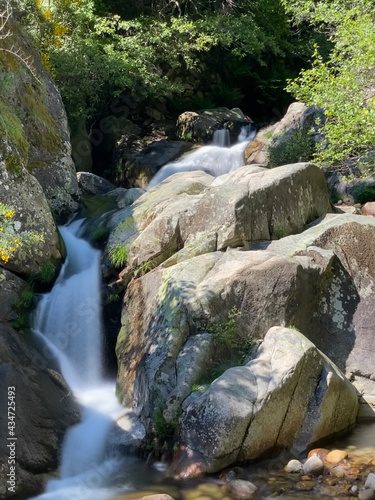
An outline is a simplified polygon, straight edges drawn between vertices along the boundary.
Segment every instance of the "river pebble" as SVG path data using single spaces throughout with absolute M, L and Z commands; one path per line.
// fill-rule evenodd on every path
M 312 481 L 298 481 L 294 486 L 295 489 L 299 491 L 311 491 L 314 487 L 314 482 Z
M 285 467 L 284 466 L 284 471 L 290 473 L 298 473 L 302 472 L 303 468 L 303 464 L 298 460 L 294 459 L 292 461 L 291 459 Z
M 321 459 L 317 456 L 313 455 L 303 464 L 303 470 L 304 474 L 308 474 L 312 475 L 317 476 L 322 474 L 324 470 L 324 465 Z
M 236 479 L 227 483 L 226 487 L 229 495 L 234 498 L 240 500 L 253 500 L 259 498 L 259 492 L 257 487 L 251 482 L 240 479 Z
M 369 473 L 366 480 L 365 484 L 365 488 L 370 488 L 375 491 L 375 474 L 373 473 Z
M 317 449 L 312 449 L 308 454 L 308 458 L 312 457 L 313 456 L 317 456 L 317 457 L 324 462 L 326 457 L 330 451 L 329 449 L 321 448 L 315 448 Z
M 375 493 L 373 489 L 369 488 L 362 490 L 359 491 L 358 498 L 361 500 L 375 500 Z
M 348 453 L 342 450 L 333 450 L 327 454 L 324 461 L 330 464 L 337 464 L 343 460 L 348 457 Z

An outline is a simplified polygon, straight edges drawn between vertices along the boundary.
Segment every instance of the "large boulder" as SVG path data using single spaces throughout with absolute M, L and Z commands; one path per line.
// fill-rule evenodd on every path
M 39 273 L 46 261 L 61 259 L 60 243 L 55 221 L 43 191 L 37 179 L 24 169 L 22 175 L 14 177 L 8 173 L 0 150 L 0 197 L 3 204 L 11 207 L 15 214 L 10 218 L 11 224 L 7 231 L 0 233 L 0 246 L 9 246 L 16 249 L 9 260 L 0 259 L 0 263 L 3 267 L 23 275 Z M 19 246 L 8 243 L 7 235 L 19 239 Z
M 120 167 L 122 174 L 121 183 L 128 188 L 135 187 L 142 188 L 146 188 L 148 184 L 162 166 L 175 160 L 191 149 L 192 143 L 181 141 L 174 141 L 160 140 L 154 142 L 145 148 L 140 152 L 133 155 L 122 163 Z
M 269 152 L 270 148 L 276 149 L 279 148 L 280 152 L 275 159 L 281 161 L 276 165 L 281 165 L 283 156 L 282 150 L 288 143 L 292 143 L 296 138 L 296 130 L 310 135 L 313 129 L 315 134 L 310 136 L 316 141 L 320 140 L 318 128 L 316 124 L 316 118 L 322 114 L 314 108 L 308 107 L 302 103 L 296 102 L 291 104 L 283 118 L 275 124 L 261 128 L 256 135 L 254 139 L 246 148 L 244 154 L 246 164 L 260 164 L 267 165 L 270 163 Z M 308 151 L 302 150 L 304 146 L 294 148 L 297 154 L 303 157 L 308 156 Z M 289 158 L 288 163 L 292 161 L 304 161 L 297 157 L 295 159 Z M 308 143 L 308 141 L 304 141 L 304 145 Z
M 263 338 L 267 330 L 275 324 L 291 325 L 297 323 L 307 328 L 317 312 L 321 312 L 321 321 L 328 324 L 332 308 L 324 307 L 328 302 L 333 304 L 343 296 L 348 297 L 342 307 L 347 307 L 349 315 L 358 300 L 353 282 L 332 252 L 317 249 L 309 255 L 291 257 L 266 251 L 242 251 L 234 249 L 226 252 L 212 252 L 185 260 L 178 264 L 166 268 L 160 267 L 131 282 L 125 295 L 121 329 L 117 343 L 118 371 L 117 387 L 119 395 L 124 404 L 135 409 L 150 433 L 153 429 L 155 408 L 160 403 L 166 420 L 172 423 L 178 414 L 182 404 L 191 392 L 193 385 L 215 378 L 217 367 L 239 364 L 248 351 L 246 346 L 258 339 Z M 227 334 L 229 328 L 233 337 L 228 345 L 217 339 L 217 334 Z M 183 359 L 189 359 L 189 372 L 184 371 Z M 239 353 L 231 346 L 235 344 L 243 346 Z M 239 311 L 233 322 L 232 311 Z
M 214 132 L 225 127 L 229 130 L 231 136 L 232 142 L 236 141 L 240 132 L 242 127 L 249 125 L 250 121 L 239 108 L 230 109 L 224 107 L 212 109 L 204 110 L 197 112 L 192 112 L 188 111 L 181 114 L 178 118 L 176 126 L 176 134 L 179 139 L 197 142 L 202 142 L 206 143 L 212 141 Z
M 334 280 L 330 286 L 330 293 L 315 314 L 310 316 L 309 325 L 304 321 L 303 317 L 295 318 L 295 326 L 303 328 L 305 334 L 326 354 L 332 359 L 361 392 L 374 395 L 375 387 L 373 366 L 375 362 L 375 339 L 368 327 L 375 322 L 375 312 L 373 306 L 373 294 L 375 290 L 375 221 L 372 217 L 348 214 L 333 215 L 327 216 L 319 223 L 299 235 L 290 236 L 263 246 L 269 251 L 282 255 L 311 255 L 317 247 L 334 252 L 342 264 L 346 278 L 350 277 L 353 283 L 352 291 L 348 289 L 337 293 L 343 280 Z
M 0 156 L 4 162 L 8 176 L 24 178 L 27 183 L 30 177 L 25 174 L 26 170 L 38 180 L 57 218 L 66 220 L 77 208 L 76 198 L 79 192 L 73 162 L 71 158 L 71 149 L 66 115 L 60 95 L 51 77 L 46 70 L 38 54 L 17 22 L 10 18 L 7 27 L 11 35 L 2 40 L 3 49 L 21 50 L 19 59 L 6 51 L 0 51 L 0 72 L 11 75 L 11 82 L 1 96 L 1 114 L 0 129 L 2 138 L 0 142 Z M 28 59 L 29 69 L 20 61 Z
M 326 213 L 332 211 L 322 171 L 314 164 L 294 164 L 270 170 L 249 166 L 221 177 L 220 182 L 214 182 L 212 177 L 201 172 L 185 172 L 173 175 L 138 199 L 132 206 L 115 214 L 110 222 L 111 234 L 106 248 L 109 255 L 117 246 L 128 247 L 127 276 L 131 276 L 142 266 L 154 267 L 167 260 L 169 265 L 198 254 L 240 246 L 249 248 L 254 241 L 274 239 L 301 231 L 309 222 Z
M 336 432 L 345 430 L 355 422 L 358 410 L 357 394 L 354 388 L 335 365 L 305 337 L 295 329 L 274 327 L 267 333 L 255 359 L 243 366 L 230 369 L 212 383 L 208 390 L 189 405 L 182 417 L 179 438 L 184 450 L 172 466 L 174 472 L 184 477 L 199 473 L 215 472 L 232 463 L 277 454 L 286 448 L 299 454 L 311 444 Z
M 0 491 L 2 498 L 10 498 L 16 496 L 7 487 L 9 468 L 7 460 L 12 450 L 8 447 L 13 441 L 5 438 L 15 436 L 16 488 L 17 498 L 27 498 L 42 491 L 45 480 L 45 474 L 57 469 L 59 453 L 62 440 L 67 428 L 79 420 L 79 409 L 63 379 L 55 370 L 52 358 L 48 359 L 33 344 L 33 340 L 14 331 L 8 324 L 0 323 L 0 374 L 1 406 L 3 410 L 0 417 L 3 438 L 0 444 Z M 16 419 L 12 420 L 8 418 L 8 403 L 14 402 Z M 15 429 L 8 423 L 15 421 Z

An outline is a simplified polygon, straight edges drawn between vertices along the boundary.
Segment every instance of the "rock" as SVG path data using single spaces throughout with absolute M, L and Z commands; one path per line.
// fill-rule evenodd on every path
M 231 132 L 232 143 L 236 140 L 242 127 L 248 125 L 249 121 L 239 108 L 230 109 L 222 107 L 220 108 L 205 110 L 197 112 L 192 112 L 188 111 L 181 114 L 178 118 L 176 126 L 176 134 L 179 139 L 187 141 L 200 142 L 206 143 L 212 141 L 214 131 L 225 127 Z
M 312 481 L 300 481 L 295 484 L 294 487 L 297 491 L 311 491 L 314 487 L 314 482 Z
M 255 359 L 244 366 L 231 368 L 212 383 L 208 390 L 192 402 L 180 419 L 180 441 L 190 452 L 192 461 L 196 453 L 205 472 L 213 472 L 233 462 L 249 460 L 262 456 L 276 454 L 287 447 L 297 452 L 306 448 L 310 442 L 314 442 L 337 431 L 339 426 L 343 429 L 355 421 L 358 405 L 355 390 L 334 365 L 309 341 L 300 333 L 290 329 L 275 327 L 268 331 Z M 173 462 L 170 470 L 184 475 L 184 460 Z M 346 396 L 341 398 L 344 391 Z
M 348 453 L 342 450 L 333 450 L 327 454 L 325 458 L 325 462 L 329 463 L 334 465 L 337 464 L 346 458 L 347 458 L 348 454 Z
M 214 178 L 201 172 L 186 172 L 174 175 L 151 190 L 128 209 L 114 215 L 110 223 L 112 230 L 107 247 L 107 253 L 114 246 L 120 244 L 129 246 L 128 271 L 131 275 L 143 262 L 153 267 L 168 259 L 169 266 L 196 255 L 232 247 L 243 246 L 248 249 L 253 241 L 279 238 L 299 231 L 310 221 L 331 210 L 322 172 L 319 168 L 311 164 L 296 164 L 254 173 L 254 167 L 245 167 L 239 174 L 231 173 L 217 186 L 210 186 Z
M 284 467 L 284 471 L 290 473 L 299 473 L 303 471 L 303 465 L 299 460 L 293 459 L 294 460 L 290 460 L 286 466 Z
M 24 170 L 21 176 L 11 177 L 8 173 L 0 152 L 0 198 L 3 203 L 12 207 L 15 211 L 11 228 L 20 241 L 20 245 L 7 262 L 1 261 L 1 265 L 5 268 L 24 276 L 38 273 L 46 261 L 61 259 L 59 236 L 52 213 L 42 189 L 36 178 Z
M 370 488 L 375 491 L 375 474 L 373 473 L 369 473 L 366 479 L 365 486 L 365 488 Z
M 308 454 L 308 458 L 315 456 L 317 456 L 323 463 L 324 461 L 326 456 L 330 451 L 330 450 L 322 448 L 318 448 L 311 450 Z
M 153 177 L 162 166 L 173 161 L 191 149 L 192 144 L 181 141 L 173 141 L 161 140 L 154 142 L 140 152 L 133 155 L 130 159 L 126 160 L 123 166 L 123 178 L 122 182 L 125 188 L 130 188 L 135 187 L 144 189 Z
M 160 493 L 158 494 L 147 495 L 142 497 L 141 496 L 141 500 L 174 500 L 174 498 L 168 494 L 164 493 Z
M 2 105 L 2 115 L 8 117 L 0 123 L 1 132 L 0 157 L 4 162 L 7 174 L 13 178 L 25 178 L 26 184 L 29 177 L 24 175 L 26 170 L 35 177 L 42 188 L 55 215 L 60 220 L 69 217 L 78 206 L 76 199 L 79 193 L 72 156 L 66 115 L 60 95 L 52 79 L 45 68 L 38 53 L 32 46 L 15 20 L 11 18 L 7 25 L 13 36 L 6 38 L 3 43 L 4 48 L 15 50 L 21 46 L 24 57 L 28 57 L 31 65 L 33 66 L 36 78 L 27 70 L 18 58 L 7 56 L 4 52 L 0 60 L 0 64 L 4 71 L 14 76 L 14 81 L 3 96 Z
M 26 287 L 27 283 L 17 276 L 4 268 L 0 268 L 0 323 L 10 322 L 16 319 L 18 314 L 14 307 L 17 300 L 19 300 L 22 290 Z
M 115 186 L 105 179 L 94 174 L 87 172 L 77 172 L 77 180 L 80 188 L 84 194 L 96 195 L 100 195 L 105 194 L 114 189 L 115 189 Z
M 374 394 L 375 385 L 372 380 L 373 366 L 375 359 L 375 339 L 368 335 L 367 325 L 375 319 L 375 313 L 372 300 L 372 292 L 375 288 L 375 224 L 373 218 L 360 215 L 339 214 L 328 215 L 303 233 L 286 237 L 266 245 L 267 250 L 282 255 L 312 255 L 317 247 L 334 252 L 344 267 L 341 278 L 336 277 L 330 285 L 331 298 L 327 297 L 307 324 L 301 319 L 293 318 L 293 324 L 303 329 L 304 334 L 340 368 L 353 383 L 358 390 L 366 395 Z M 261 248 L 263 245 L 254 245 L 253 248 Z M 338 292 L 346 280 L 346 285 Z M 350 284 L 345 278 L 349 278 Z
M 292 140 L 295 130 L 304 130 L 308 132 L 314 127 L 316 135 L 318 132 L 315 122 L 316 117 L 319 113 L 316 109 L 307 107 L 303 103 L 295 102 L 290 105 L 285 115 L 280 121 L 273 125 L 262 128 L 259 130 L 254 139 L 247 147 L 245 151 L 245 159 L 247 165 L 258 163 L 267 166 L 269 162 L 268 153 L 269 148 L 277 146 Z
M 122 188 L 117 188 L 108 192 L 107 195 L 116 198 L 116 204 L 118 209 L 121 209 L 130 205 L 131 205 L 147 191 L 140 188 L 132 188 L 128 189 Z
M 145 437 L 145 429 L 137 416 L 131 412 L 126 412 L 123 416 L 119 418 L 113 426 L 107 438 L 107 446 L 109 450 L 118 449 L 125 450 L 126 455 L 133 452 L 139 448 Z
M 365 215 L 375 216 L 375 202 L 368 202 L 364 204 L 362 208 L 362 213 Z
M 0 369 L 1 391 L 5 400 L 9 387 L 14 387 L 17 414 L 15 431 L 17 439 L 16 446 L 17 493 L 24 498 L 40 492 L 43 486 L 40 481 L 43 474 L 57 469 L 61 442 L 68 427 L 79 421 L 79 410 L 70 390 L 56 370 L 52 356 L 48 359 L 46 351 L 41 354 L 42 349 L 32 345 L 27 335 L 23 336 L 13 330 L 10 326 L 0 323 Z M 3 439 L 0 444 L 0 475 L 2 484 L 7 484 L 5 475 L 8 471 L 5 461 L 9 454 L 6 446 L 10 442 Z M 6 413 L 2 412 L 0 423 L 3 429 L 7 428 Z
M 358 493 L 358 498 L 361 500 L 374 500 L 375 498 L 375 491 L 371 488 L 367 488 L 363 490 L 360 490 Z
M 322 474 L 324 469 L 324 465 L 321 459 L 314 455 L 309 458 L 308 459 L 303 465 L 303 470 L 304 474 L 308 474 L 310 475 L 317 476 Z
M 252 483 L 248 481 L 240 479 L 235 479 L 226 484 L 226 488 L 228 493 L 232 498 L 241 500 L 254 499 L 260 498 L 259 492 L 257 487 Z

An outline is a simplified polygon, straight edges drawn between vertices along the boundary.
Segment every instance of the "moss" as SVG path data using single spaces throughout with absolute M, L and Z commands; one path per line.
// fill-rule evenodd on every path
M 14 150 L 7 152 L 5 158 L 6 167 L 8 172 L 13 174 L 15 173 L 19 174 L 22 170 L 22 164 L 27 162 L 29 146 L 29 144 L 26 138 L 24 129 L 19 118 L 9 105 L 0 98 L 0 130 L 14 147 Z
M 63 143 L 59 127 L 49 111 L 45 102 L 44 96 L 37 92 L 30 83 L 24 86 L 24 93 L 22 97 L 25 106 L 27 117 L 27 134 L 30 142 L 34 144 L 38 144 L 38 148 L 41 148 L 48 152 L 51 156 L 55 156 L 62 149 Z M 37 162 L 33 162 L 28 165 L 28 169 L 32 172 L 38 168 Z

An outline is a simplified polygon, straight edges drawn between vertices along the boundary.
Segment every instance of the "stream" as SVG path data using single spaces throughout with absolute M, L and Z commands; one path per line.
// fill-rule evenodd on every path
M 40 500 L 129 500 L 153 493 L 168 493 L 176 499 L 189 500 L 228 500 L 228 494 L 225 487 L 226 473 L 202 480 L 179 482 L 166 477 L 162 467 L 148 465 L 134 457 L 121 456 L 116 449 L 108 448 L 108 435 L 117 419 L 126 411 L 118 402 L 115 395 L 115 382 L 105 378 L 103 374 L 103 349 L 101 303 L 100 252 L 79 237 L 82 220 L 76 220 L 66 227 L 59 227 L 67 249 L 67 257 L 57 280 L 51 292 L 42 296 L 33 317 L 33 332 L 38 342 L 44 342 L 54 354 L 59 364 L 63 375 L 82 407 L 82 421 L 67 432 L 62 449 L 59 477 L 49 480 L 44 493 L 34 498 Z M 241 467 L 244 478 L 252 481 L 259 487 L 263 497 L 301 498 L 301 494 L 293 490 L 293 480 L 282 471 L 287 459 L 282 457 L 276 460 L 260 462 Z M 346 449 L 353 464 L 368 464 L 375 456 L 375 422 L 359 424 L 352 433 L 335 443 L 326 443 L 332 448 Z M 242 142 L 230 148 L 222 149 L 222 146 L 207 146 L 236 154 L 244 147 Z M 307 494 L 316 498 L 326 498 L 320 488 Z M 228 140 L 220 136 L 220 142 Z

